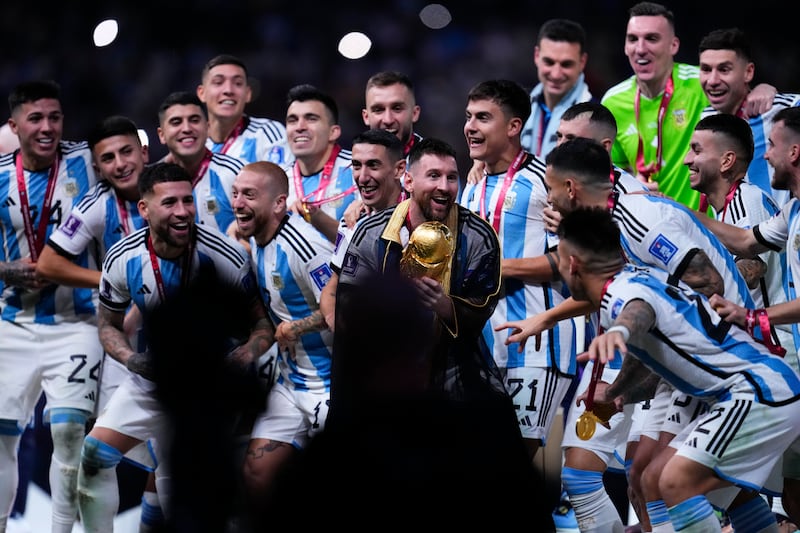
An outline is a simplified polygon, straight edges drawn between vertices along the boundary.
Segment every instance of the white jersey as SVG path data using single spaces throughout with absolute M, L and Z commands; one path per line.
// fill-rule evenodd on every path
M 706 297 L 691 290 L 684 284 L 674 285 L 648 270 L 627 265 L 611 280 L 601 301 L 600 324 L 606 329 L 610 328 L 626 304 L 633 300 L 643 300 L 655 310 L 655 324 L 647 333 L 631 336 L 627 343 L 629 352 L 683 393 L 704 399 L 711 404 L 729 399 L 734 395 L 750 395 L 753 401 L 770 405 L 778 405 L 800 400 L 800 377 L 782 358 L 772 355 L 766 347 L 755 341 L 742 329 L 722 319 L 711 307 Z
M 745 229 L 749 229 L 759 223 L 769 219 L 780 210 L 772 198 L 760 188 L 743 179 L 738 185 L 732 199 L 722 211 L 718 212 L 711 206 L 715 219 Z M 786 301 L 786 294 L 783 288 L 785 253 L 770 250 L 759 255 L 761 259 L 767 266 L 766 273 L 760 280 L 757 287 L 751 290 L 755 308 L 763 308 L 782 303 Z M 791 339 L 791 326 L 787 324 L 775 327 L 786 332 L 788 337 L 780 342 L 790 353 L 794 353 L 793 340 L 789 346 L 785 341 Z
M 100 303 L 113 311 L 125 312 L 131 303 L 135 304 L 145 317 L 163 302 L 163 298 L 169 298 L 185 288 L 185 283 L 195 278 L 201 270 L 214 272 L 217 280 L 245 294 L 252 294 L 255 288 L 253 273 L 247 253 L 243 246 L 215 229 L 197 225 L 191 257 L 185 255 L 175 259 L 163 259 L 150 254 L 148 246 L 149 228 L 145 227 L 122 239 L 109 250 L 103 262 L 100 286 Z M 152 256 L 156 259 L 162 283 L 158 281 L 152 262 Z M 159 286 L 163 286 L 163 296 Z
M 460 198 L 460 204 L 492 223 L 498 215 L 496 211 L 500 209 L 498 234 L 504 259 L 541 256 L 557 245 L 557 237 L 545 230 L 542 211 L 547 205 L 547 191 L 544 181 L 545 163 L 539 158 L 527 153 L 510 185 L 504 189 L 505 173 L 485 176 L 476 184 L 466 184 Z M 518 352 L 519 344 L 515 343 L 505 346 L 508 331 L 494 331 L 495 327 L 508 321 L 519 320 L 540 313 L 557 305 L 569 295 L 564 282 L 530 283 L 511 278 L 504 278 L 499 300 L 495 310 L 483 330 L 483 335 L 495 359 L 496 364 L 501 368 L 538 367 L 551 367 L 567 375 L 575 375 L 577 369 L 574 330 L 574 323 L 571 319 L 562 321 L 543 335 L 540 349 L 536 350 L 535 343 L 527 343 L 523 353 Z
M 768 140 L 773 124 L 773 118 L 777 112 L 783 109 L 800 105 L 800 94 L 786 93 L 778 93 L 775 97 L 772 107 L 766 113 L 752 117 L 746 119 L 751 127 L 754 143 L 754 156 L 748 168 L 747 180 L 756 185 L 767 194 L 774 199 L 778 206 L 784 206 L 790 197 L 789 190 L 780 190 L 772 188 L 771 184 L 774 168 L 764 158 L 768 145 Z M 711 105 L 703 110 L 701 118 L 719 113 Z
M 796 198 L 792 198 L 777 214 L 768 220 L 753 226 L 754 236 L 758 241 L 772 250 L 779 251 L 785 250 L 787 272 L 784 279 L 784 287 L 787 299 L 792 301 L 799 296 L 796 289 L 800 274 L 800 203 Z M 795 346 L 800 346 L 800 331 L 797 323 L 792 323 L 791 327 L 794 336 Z
M 289 193 L 287 199 L 287 205 L 292 206 L 299 199 L 304 199 L 310 203 L 316 203 L 323 212 L 335 220 L 341 220 L 346 209 L 352 201 L 359 197 L 358 188 L 353 177 L 351 161 L 352 154 L 350 150 L 340 149 L 327 183 L 323 183 L 323 175 L 324 169 L 310 176 L 301 176 L 294 160 L 282 167 L 289 177 Z
M 98 256 L 102 260 L 110 247 L 128 234 L 145 226 L 146 222 L 139 213 L 136 201 L 127 201 L 118 197 L 112 185 L 104 180 L 95 185 L 71 211 L 66 221 L 49 237 L 48 244 L 65 257 L 75 257 L 96 243 Z
M 214 153 L 209 164 L 204 173 L 194 185 L 193 194 L 196 206 L 196 222 L 216 229 L 224 233 L 235 219 L 232 206 L 232 193 L 233 183 L 237 175 L 244 166 L 245 162 L 225 154 Z
M 622 248 L 628 262 L 640 266 L 654 266 L 669 272 L 675 280 L 680 279 L 687 264 L 697 251 L 704 251 L 723 279 L 725 298 L 745 307 L 753 308 L 752 298 L 745 281 L 736 267 L 734 258 L 714 234 L 707 230 L 689 209 L 671 199 L 645 194 L 625 194 L 618 197 L 612 211 L 612 216 L 620 230 Z
M 33 323 L 50 324 L 64 322 L 93 321 L 96 310 L 96 290 L 85 288 L 74 288 L 53 284 L 36 291 L 21 289 L 7 285 L 0 280 L 0 318 L 19 323 Z M 67 214 L 96 183 L 90 152 L 86 143 L 61 141 L 58 171 L 51 193 L 49 217 L 43 238 L 39 241 L 42 247 L 52 233 L 66 222 Z M 16 152 L 0 156 L 0 261 L 13 261 L 31 256 L 30 244 L 26 234 L 16 170 Z M 35 235 L 40 225 L 40 217 L 45 201 L 51 168 L 39 171 L 23 170 L 23 181 L 31 218 L 31 228 Z M 97 258 L 86 251 L 75 259 L 76 264 L 88 268 L 98 269 Z
M 264 302 L 275 325 L 285 321 L 306 318 L 318 309 L 321 290 L 326 285 L 332 274 L 329 263 L 334 247 L 311 225 L 297 215 L 286 215 L 275 236 L 264 246 L 258 246 L 251 237 L 251 250 L 258 286 Z M 333 333 L 327 329 L 322 331 L 305 333 L 295 346 L 295 355 L 291 357 L 286 353 L 281 353 L 278 362 L 278 382 L 291 389 L 321 392 L 330 390 L 330 379 Z
M 248 163 L 260 161 L 268 161 L 282 166 L 291 156 L 289 149 L 285 125 L 280 122 L 271 119 L 252 117 L 244 115 L 245 126 L 242 131 L 223 152 L 226 142 L 216 143 L 209 137 L 206 142 L 206 147 L 214 153 L 224 153 Z

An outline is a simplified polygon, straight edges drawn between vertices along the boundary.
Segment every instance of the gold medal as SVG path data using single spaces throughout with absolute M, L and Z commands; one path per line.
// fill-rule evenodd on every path
M 304 202 L 302 205 L 303 212 L 302 215 L 306 222 L 311 222 L 311 214 L 308 205 Z
M 595 434 L 597 420 L 595 415 L 590 411 L 584 411 L 579 417 L 576 422 L 576 432 L 578 437 L 582 440 L 588 440 Z

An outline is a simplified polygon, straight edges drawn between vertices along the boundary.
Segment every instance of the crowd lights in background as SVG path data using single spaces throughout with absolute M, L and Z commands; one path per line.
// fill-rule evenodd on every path
M 359 59 L 365 56 L 371 48 L 372 44 L 371 40 L 365 33 L 354 31 L 344 35 L 339 42 L 338 47 L 339 53 L 346 58 L 351 59 Z M 425 26 L 432 29 L 441 29 L 445 27 L 452 21 L 452 17 L 448 9 L 441 4 L 429 4 L 422 9 L 419 14 L 420 19 Z
M 118 34 L 118 22 L 114 19 L 108 19 L 100 22 L 95 28 L 93 34 L 93 42 L 96 47 L 103 47 L 112 43 L 116 38 Z
M 349 59 L 359 59 L 365 56 L 371 49 L 372 41 L 367 35 L 361 32 L 354 31 L 344 35 L 339 42 L 338 50 L 341 55 Z M 420 11 L 419 16 L 422 23 L 430 29 L 441 29 L 445 27 L 452 21 L 452 17 L 448 9 L 443 4 L 428 4 Z M 114 19 L 106 19 L 97 24 L 93 33 L 93 42 L 96 47 L 104 47 L 110 45 L 117 38 L 119 31 L 118 22 Z

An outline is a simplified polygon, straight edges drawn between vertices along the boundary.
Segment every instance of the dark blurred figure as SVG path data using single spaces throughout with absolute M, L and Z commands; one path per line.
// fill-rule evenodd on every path
M 412 282 L 401 276 L 389 273 L 370 278 L 350 290 L 347 305 L 360 319 L 342 330 L 341 347 L 348 355 L 348 369 L 356 373 L 347 381 L 353 401 L 349 414 L 314 438 L 290 470 L 285 471 L 273 502 L 282 512 L 274 519 L 291 523 L 310 509 L 329 527 L 337 525 L 355 527 L 391 522 L 391 527 L 418 526 L 423 516 L 426 525 L 469 525 L 469 521 L 488 513 L 496 525 L 534 524 L 539 532 L 555 531 L 550 514 L 554 503 L 545 501 L 542 477 L 530 463 L 507 397 L 489 394 L 457 399 L 443 390 L 430 387 L 429 356 L 438 334 L 430 313 L 425 311 Z M 308 488 L 319 492 L 309 508 Z
M 189 288 L 154 311 L 146 324 L 156 372 L 157 394 L 171 420 L 172 438 L 170 442 L 158 441 L 157 446 L 170 450 L 171 502 L 173 510 L 168 531 L 221 533 L 227 531 L 245 531 L 230 524 L 245 522 L 241 467 L 248 434 L 240 431 L 255 415 L 265 404 L 266 391 L 254 368 L 247 370 L 229 361 L 226 355 L 249 334 L 251 298 L 221 283 L 212 272 L 200 275 Z

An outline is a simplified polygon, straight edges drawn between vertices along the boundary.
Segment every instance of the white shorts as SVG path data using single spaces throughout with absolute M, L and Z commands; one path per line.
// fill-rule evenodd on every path
M 634 404 L 626 405 L 623 412 L 616 413 L 609 421 L 611 428 L 607 430 L 602 424 L 597 424 L 594 435 L 588 440 L 583 440 L 578 437 L 576 431 L 576 423 L 579 417 L 585 410 L 585 403 L 582 402 L 580 406 L 573 404 L 570 408 L 562 440 L 562 448 L 576 447 L 590 451 L 599 457 L 609 468 L 618 469 L 623 469 L 625 450 L 633 416 Z M 589 361 L 586 366 L 575 394 L 576 398 L 588 389 L 594 367 L 594 361 Z M 600 380 L 611 384 L 619 373 L 619 369 L 615 369 L 605 366 Z
M 131 372 L 121 363 L 109 355 L 104 355 L 103 359 L 98 398 L 97 405 L 97 413 L 101 412 L 105 407 L 114 392 Z
M 299 391 L 289 388 L 280 382 L 274 384 L 269 393 L 266 402 L 267 408 L 255 420 L 251 434 L 251 439 L 265 439 L 292 444 L 296 448 L 303 449 L 312 437 L 323 430 L 328 412 L 330 392 L 321 392 Z
M 168 428 L 168 418 L 156 396 L 156 384 L 135 373 L 129 372 L 127 377 L 121 383 L 98 416 L 95 426 L 107 428 L 142 441 L 146 441 L 151 438 L 163 438 Z
M 639 442 L 641 435 L 656 441 L 659 439 L 659 434 L 665 417 L 669 407 L 673 390 L 673 387 L 662 379 L 658 384 L 653 398 L 649 400 L 636 404 L 636 409 L 634 410 L 633 421 L 628 439 L 629 442 Z
M 15 420 L 23 427 L 30 420 L 40 395 L 44 392 L 46 399 L 45 411 L 55 408 L 70 408 L 83 410 L 91 414 L 95 411 L 101 362 L 103 352 L 95 325 L 82 322 L 49 325 L 39 324 L 18 324 L 0 319 L 0 419 Z
M 560 406 L 572 382 L 573 378 L 559 374 L 555 369 L 538 367 L 503 368 L 504 378 L 504 384 L 513 402 L 522 435 L 524 439 L 540 439 L 544 445 Z
M 689 425 L 696 420 L 702 415 L 708 412 L 708 405 L 705 401 L 701 400 L 696 397 L 687 395 L 677 390 L 674 390 L 660 432 L 675 435 L 682 433 L 685 427 Z
M 711 406 L 710 410 L 679 435 L 680 439 L 677 454 L 701 464 L 713 470 L 722 478 L 742 487 L 758 491 L 763 491 L 771 472 L 790 446 L 795 453 L 800 450 L 800 405 L 796 402 L 778 407 L 756 403 L 750 395 L 734 394 L 731 399 Z

